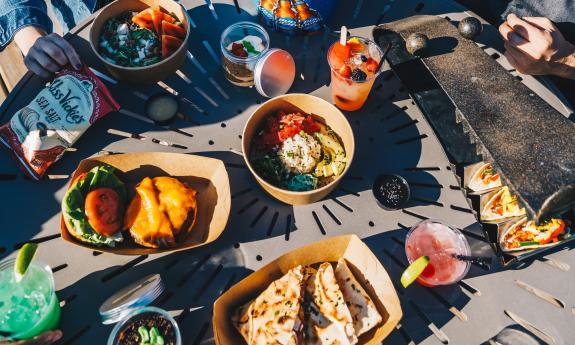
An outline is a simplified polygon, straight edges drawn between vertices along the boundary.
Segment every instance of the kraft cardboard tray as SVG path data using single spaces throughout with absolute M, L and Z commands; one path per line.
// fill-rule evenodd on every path
M 81 242 L 70 235 L 61 215 L 61 237 L 66 241 L 79 246 L 98 251 L 122 255 L 140 255 L 184 250 L 204 245 L 214 241 L 220 236 L 226 227 L 231 206 L 231 200 L 229 178 L 223 162 L 216 159 L 193 155 L 175 153 L 143 152 L 139 153 L 118 154 L 94 157 L 82 160 L 70 180 L 71 182 L 80 174 L 100 165 L 108 164 L 119 170 L 120 177 L 126 184 L 129 199 L 133 198 L 135 185 L 145 177 L 170 176 L 175 177 L 197 191 L 197 221 L 187 238 L 173 247 L 157 248 L 149 248 L 138 245 L 126 234 L 123 242 L 116 245 L 116 247 L 96 246 Z
M 227 291 L 216 300 L 213 307 L 213 325 L 216 344 L 223 345 L 246 345 L 244 340 L 230 320 L 237 308 L 255 298 L 267 288 L 269 284 L 283 276 L 291 269 L 299 265 L 311 265 L 326 262 L 336 262 L 342 257 L 346 259 L 353 274 L 374 302 L 383 319 L 380 326 L 361 336 L 358 344 L 367 344 L 371 345 L 380 344 L 386 338 L 399 322 L 402 316 L 402 311 L 398 297 L 390 278 L 385 269 L 366 244 L 355 235 L 344 235 L 323 240 L 294 250 L 278 258 L 242 280 Z

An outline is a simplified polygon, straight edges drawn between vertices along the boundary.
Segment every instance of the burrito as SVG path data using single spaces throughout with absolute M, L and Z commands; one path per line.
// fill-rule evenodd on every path
M 233 317 L 232 322 L 249 345 L 271 344 L 284 345 L 290 345 L 303 344 L 303 323 L 300 318 L 303 313 L 302 308 L 304 276 L 304 270 L 303 266 L 297 266 L 279 279 L 271 283 L 266 290 L 259 295 L 256 299 L 241 307 Z
M 327 262 L 323 262 L 320 266 L 315 274 L 311 276 L 306 285 L 306 291 L 310 298 L 310 315 L 306 329 L 306 344 L 318 344 L 329 345 L 333 344 L 346 345 L 351 345 L 356 344 L 358 340 L 355 334 L 352 317 L 336 279 L 332 265 Z
M 504 230 L 499 239 L 499 243 L 501 248 L 504 252 L 517 251 L 548 246 L 550 246 L 559 241 L 559 237 L 566 231 L 566 225 L 564 221 L 560 219 L 552 219 L 538 226 L 533 221 L 529 221 L 524 217 Z
M 506 218 L 522 216 L 525 215 L 525 208 L 520 208 L 516 197 L 510 194 L 508 187 L 504 187 L 499 190 L 491 193 L 487 196 L 487 201 L 481 210 L 480 215 L 482 221 L 494 221 L 501 220 Z
M 358 337 L 367 332 L 376 326 L 382 321 L 382 317 L 377 310 L 376 306 L 362 287 L 360 283 L 356 279 L 344 259 L 339 260 L 335 270 L 335 276 L 344 298 L 349 309 L 352 317 L 355 334 Z
M 486 164 L 480 165 L 478 167 L 473 173 L 468 183 L 468 187 L 471 191 L 478 192 L 483 191 L 502 186 L 501 180 L 499 174 L 494 172 L 491 162 Z

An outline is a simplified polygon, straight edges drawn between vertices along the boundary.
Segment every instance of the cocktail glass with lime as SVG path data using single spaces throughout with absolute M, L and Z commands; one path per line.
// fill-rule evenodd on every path
M 464 235 L 457 229 L 435 220 L 424 220 L 411 228 L 407 235 L 405 243 L 405 248 L 407 257 L 410 264 L 422 257 L 427 257 L 427 264 L 416 281 L 422 285 L 431 287 L 433 286 L 454 284 L 464 278 L 470 267 L 470 262 L 459 260 L 458 257 L 471 255 L 469 244 Z
M 58 326 L 61 312 L 58 299 L 55 293 L 53 274 L 49 266 L 37 261 L 31 262 L 23 274 L 17 280 L 17 274 L 15 268 L 16 259 L 10 259 L 0 263 L 0 333 L 8 336 L 9 339 L 25 339 L 33 337 L 43 332 L 54 329 Z

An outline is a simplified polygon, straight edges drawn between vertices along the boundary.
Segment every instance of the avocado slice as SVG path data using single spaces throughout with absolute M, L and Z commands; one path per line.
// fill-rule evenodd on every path
M 323 176 L 328 177 L 333 175 L 338 176 L 342 174 L 345 168 L 346 160 L 346 154 L 341 144 L 335 138 L 328 134 L 318 133 L 313 134 L 320 143 L 324 154 L 324 158 L 316 167 L 316 175 L 319 169 L 323 170 L 323 174 L 318 176 Z M 329 155 L 329 161 L 327 161 L 325 157 Z

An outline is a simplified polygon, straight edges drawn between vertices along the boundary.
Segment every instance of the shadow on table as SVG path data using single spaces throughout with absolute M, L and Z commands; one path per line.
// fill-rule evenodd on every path
M 114 325 L 103 325 L 97 311 L 102 303 L 115 292 L 135 281 L 151 274 L 160 274 L 165 285 L 165 291 L 152 305 L 168 310 L 176 317 L 183 337 L 183 342 L 187 344 L 197 343 L 210 335 L 205 332 L 211 329 L 212 303 L 227 289 L 252 272 L 245 267 L 242 248 L 233 248 L 226 250 L 218 250 L 211 245 L 191 251 L 175 253 L 160 257 L 135 266 L 114 266 L 89 274 L 68 287 L 57 292 L 59 299 L 67 301 L 62 310 L 61 326 L 64 333 L 63 344 L 72 339 L 77 343 L 94 343 L 97 338 L 100 344 L 104 342 Z M 102 254 L 93 260 L 108 260 L 108 254 Z M 142 260 L 147 256 L 141 256 L 136 259 Z
M 291 233 L 298 230 L 295 224 L 294 207 L 277 200 L 265 192 L 259 185 L 245 164 L 243 157 L 237 153 L 230 151 L 212 151 L 210 152 L 193 153 L 222 160 L 225 164 L 229 175 L 232 203 L 227 228 L 218 240 L 229 245 L 240 243 L 250 242 L 278 237 L 283 237 L 288 242 Z

